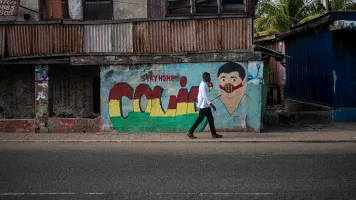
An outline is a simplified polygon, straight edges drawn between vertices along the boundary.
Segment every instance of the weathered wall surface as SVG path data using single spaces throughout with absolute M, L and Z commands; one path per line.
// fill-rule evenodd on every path
M 34 96 L 35 92 L 34 77 L 33 73 L 34 71 L 34 66 L 21 66 L 11 65 L 9 66 L 0 66 L 0 119 L 29 119 L 35 117 L 35 103 Z
M 0 21 L 37 21 L 39 20 L 39 16 L 38 13 L 25 9 L 20 7 L 17 16 L 0 16 Z M 37 0 L 21 0 L 20 5 L 38 12 L 39 10 L 39 1 Z M 25 20 L 24 18 L 24 14 L 30 14 L 30 18 L 29 20 Z
M 204 71 L 211 73 L 213 86 L 211 89 L 210 97 L 218 109 L 214 114 L 216 127 L 218 131 L 234 131 L 241 130 L 260 131 L 261 125 L 261 98 L 262 88 L 263 66 L 262 62 L 246 62 L 244 63 L 194 63 L 159 65 L 160 64 L 135 66 L 103 66 L 101 69 L 101 110 L 103 121 L 103 130 L 108 131 L 114 130 L 120 132 L 186 132 L 197 118 L 198 114 L 195 104 L 198 92 L 198 87 L 201 81 L 201 76 Z M 205 121 L 198 127 L 197 131 L 202 130 L 208 131 L 209 127 Z
M 12 120 L 6 119 L 0 119 L 0 132 L 9 133 L 19 132 L 24 133 L 34 133 L 35 131 L 36 126 L 35 121 L 34 119 L 10 119 Z
M 83 19 L 83 9 L 82 0 L 68 0 L 68 11 L 70 19 L 79 19 L 77 20 Z
M 99 116 L 99 113 L 94 113 L 93 96 L 93 83 L 94 79 L 100 77 L 100 68 L 96 66 L 83 66 L 79 67 L 67 66 L 50 66 L 50 73 L 51 77 L 49 93 L 50 91 L 50 98 L 52 103 L 52 107 L 50 117 L 62 117 L 66 118 L 83 117 L 94 118 L 95 116 Z
M 113 2 L 114 14 L 114 20 L 124 19 L 137 18 L 147 18 L 147 0 L 129 0 L 131 1 L 123 0 L 117 0 Z

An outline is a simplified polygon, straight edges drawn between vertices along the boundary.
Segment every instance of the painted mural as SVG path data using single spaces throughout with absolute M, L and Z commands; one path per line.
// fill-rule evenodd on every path
M 216 105 L 217 111 L 213 113 L 215 120 L 216 129 L 219 131 L 232 131 L 243 130 L 248 128 L 259 129 L 260 127 L 262 78 L 263 70 L 261 62 L 241 63 L 231 62 L 227 63 L 191 63 L 164 65 L 118 66 L 102 67 L 101 72 L 101 85 L 102 109 L 104 124 L 104 130 L 108 131 L 113 129 L 119 132 L 187 132 L 198 116 L 198 110 L 196 106 L 198 91 L 198 87 L 202 79 L 201 74 L 206 71 L 211 74 L 212 82 L 209 86 L 211 98 L 212 102 Z M 197 128 L 197 131 L 209 131 L 209 127 L 206 120 Z

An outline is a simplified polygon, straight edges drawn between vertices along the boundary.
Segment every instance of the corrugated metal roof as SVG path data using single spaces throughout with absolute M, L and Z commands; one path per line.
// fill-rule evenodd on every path
M 84 28 L 84 52 L 89 53 L 96 53 L 101 52 L 99 53 L 106 52 L 112 52 L 111 31 L 111 24 L 107 24 L 103 25 L 85 25 Z
M 84 48 L 86 53 L 98 53 L 121 52 L 133 52 L 132 28 L 132 23 L 123 23 L 119 24 L 115 24 L 93 25 L 85 25 L 84 38 Z
M 119 24 L 112 24 L 111 29 L 112 27 L 112 48 L 113 52 L 133 52 L 133 34 L 132 36 L 133 31 L 133 27 L 132 23 L 123 23 Z
M 66 54 L 70 53 L 77 54 L 83 52 L 83 25 L 14 25 L 7 27 L 8 47 L 8 53 L 10 57 L 32 56 L 37 55 L 43 55 Z
M 330 12 L 316 18 L 299 25 L 292 27 L 290 31 L 283 33 L 278 36 L 278 39 L 283 40 L 290 36 L 304 32 L 308 29 L 327 23 L 340 20 L 356 20 L 356 12 Z
M 134 27 L 134 39 L 135 43 L 134 50 L 136 52 L 188 52 L 197 51 L 220 50 L 227 50 L 248 49 L 252 49 L 251 30 L 251 18 L 231 18 L 229 19 L 217 19 L 195 20 L 158 21 L 142 22 L 136 22 Z
M 2 37 L 4 42 L 7 37 L 7 51 L 9 57 L 44 56 L 70 54 L 93 53 L 111 53 L 115 52 L 120 53 L 132 52 L 139 53 L 162 53 L 216 51 L 245 50 L 252 51 L 252 18 L 224 18 L 218 19 L 214 18 L 212 19 L 191 19 L 146 21 L 96 24 L 67 24 L 49 23 L 49 22 L 37 24 L 20 24 L 6 25 L 6 36 Z M 1 29 L 0 31 L 0 40 L 1 38 Z

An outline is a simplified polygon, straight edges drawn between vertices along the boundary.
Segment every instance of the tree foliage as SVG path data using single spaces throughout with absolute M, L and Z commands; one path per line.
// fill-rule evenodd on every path
M 255 15 L 254 27 L 255 33 L 255 37 L 273 34 L 276 34 L 287 31 L 292 27 L 296 25 L 304 23 L 317 17 L 327 12 L 325 6 L 325 0 L 259 0 L 256 8 Z M 349 11 L 356 10 L 356 3 L 351 0 L 329 0 L 331 9 L 331 11 Z

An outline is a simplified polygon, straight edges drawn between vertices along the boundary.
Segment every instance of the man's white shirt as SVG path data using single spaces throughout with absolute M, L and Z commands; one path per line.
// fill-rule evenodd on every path
M 203 109 L 201 108 L 205 108 L 210 107 L 211 101 L 210 103 L 209 94 L 209 90 L 208 86 L 206 82 L 202 81 L 199 86 L 198 101 L 197 107 Z

